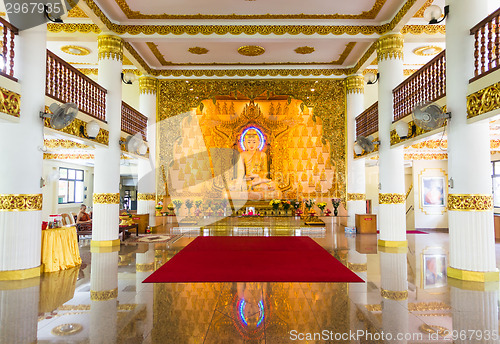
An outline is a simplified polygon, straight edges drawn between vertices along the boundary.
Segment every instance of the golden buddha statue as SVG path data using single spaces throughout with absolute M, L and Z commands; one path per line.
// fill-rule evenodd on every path
M 264 199 L 279 198 L 279 190 L 275 182 L 267 178 L 269 172 L 267 154 L 259 149 L 262 143 L 257 131 L 255 129 L 251 129 L 246 132 L 243 142 L 244 149 L 240 154 L 240 158 L 237 165 L 237 178 L 233 183 L 231 189 L 233 190 L 244 191 L 245 183 L 248 194 L 248 199 Z

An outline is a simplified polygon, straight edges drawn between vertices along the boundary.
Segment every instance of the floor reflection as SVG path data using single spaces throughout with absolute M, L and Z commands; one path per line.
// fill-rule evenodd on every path
M 309 235 L 331 254 L 361 277 L 366 283 L 235 283 L 143 284 L 143 280 L 173 257 L 198 235 L 224 235 L 223 231 L 191 232 L 172 243 L 150 243 L 124 242 L 119 252 L 90 253 L 90 240 L 81 240 L 80 247 L 83 264 L 78 268 L 47 274 L 29 281 L 0 283 L 0 343 L 159 343 L 336 343 L 348 342 L 371 343 L 383 342 L 382 333 L 396 336 L 401 333 L 404 337 L 391 342 L 406 343 L 463 343 L 498 343 L 498 283 L 480 285 L 443 279 L 442 268 L 447 258 L 448 234 L 436 232 L 408 235 L 408 249 L 401 252 L 392 252 L 378 248 L 376 235 L 345 234 L 340 226 L 328 224 L 323 232 L 267 231 L 268 235 Z M 455 338 L 461 331 L 474 334 L 468 341 Z M 360 337 L 344 337 L 354 332 Z M 253 235 L 244 229 L 240 235 Z M 171 233 L 173 228 L 164 228 L 166 233 Z M 234 230 L 225 235 L 239 235 Z

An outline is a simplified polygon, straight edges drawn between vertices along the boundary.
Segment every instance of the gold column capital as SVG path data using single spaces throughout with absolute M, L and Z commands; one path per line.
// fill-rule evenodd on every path
M 398 33 L 399 34 L 391 34 L 385 35 L 379 38 L 377 42 L 377 57 L 378 61 L 386 59 L 403 59 L 403 50 L 404 40 L 403 35 Z
M 103 34 L 98 36 L 98 60 L 105 59 L 115 59 L 119 61 L 123 61 L 123 38 L 113 35 Z
M 345 78 L 347 94 L 355 93 L 359 93 L 363 94 L 364 92 L 364 79 L 363 75 L 355 74 L 357 75 L 349 75 L 349 76 Z
M 120 202 L 120 194 L 118 193 L 94 193 L 93 196 L 93 203 L 96 204 L 119 204 Z
M 140 94 L 156 94 L 157 92 L 157 88 L 158 82 L 157 78 L 148 76 L 144 76 L 139 78 L 139 82 Z

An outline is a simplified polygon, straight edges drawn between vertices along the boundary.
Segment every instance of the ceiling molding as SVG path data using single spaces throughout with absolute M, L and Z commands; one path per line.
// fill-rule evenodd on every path
M 225 15 L 214 15 L 202 14 L 188 15 L 156 14 L 144 14 L 139 11 L 133 11 L 129 6 L 126 0 L 114 0 L 128 19 L 152 19 L 156 20 L 160 19 L 167 20 L 187 20 L 191 19 L 206 20 L 208 19 L 213 20 L 231 19 L 229 20 L 243 20 L 268 19 L 272 20 L 281 19 L 318 19 L 322 20 L 329 19 L 367 20 L 375 19 L 387 0 L 376 0 L 372 8 L 359 14 L 324 14 L 320 15 L 316 14 L 271 14 L 249 15 L 239 15 L 235 14 Z
M 434 0 L 427 0 L 425 4 L 415 13 L 414 17 L 419 18 L 423 18 L 423 15 L 426 9 L 432 4 Z
M 88 18 L 87 14 L 77 6 L 75 6 L 68 12 L 67 17 L 70 18 Z
M 401 34 L 411 34 L 415 35 L 426 34 L 441 34 L 445 35 L 446 31 L 446 29 L 445 25 L 405 25 L 401 31 Z

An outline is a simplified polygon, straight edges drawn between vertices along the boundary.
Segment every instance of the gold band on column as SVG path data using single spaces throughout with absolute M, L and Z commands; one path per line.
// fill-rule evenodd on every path
M 493 211 L 493 199 L 492 195 L 470 194 L 448 194 L 448 210 L 453 211 Z
M 362 75 L 350 75 L 345 79 L 346 85 L 346 89 L 348 94 L 353 93 L 364 93 L 364 79 Z
M 391 241 L 378 239 L 378 246 L 389 247 L 407 247 L 408 243 L 405 239 L 405 241 Z
M 42 209 L 43 198 L 42 194 L 2 194 L 0 197 L 0 211 L 41 211 Z
M 142 201 L 156 201 L 156 194 L 152 193 L 138 193 L 137 196 L 137 200 Z
M 91 301 L 106 301 L 114 299 L 116 299 L 118 295 L 118 288 L 115 288 L 115 289 L 103 291 L 90 291 L 91 295 L 90 297 Z
M 111 240 L 101 241 L 91 240 L 91 247 L 105 247 L 120 246 L 120 239 L 114 239 L 116 240 Z
M 154 263 L 147 263 L 145 264 L 136 264 L 136 271 L 139 272 L 147 272 L 154 271 Z
M 366 199 L 366 195 L 363 193 L 347 193 L 346 201 L 365 201 Z
M 450 266 L 447 269 L 447 273 L 448 277 L 460 280 L 479 282 L 495 282 L 499 281 L 499 271 L 493 271 L 487 272 L 475 271 L 465 270 L 454 268 Z
M 118 193 L 94 193 L 93 196 L 93 203 L 96 204 L 119 204 L 120 202 L 120 194 Z
M 407 246 L 395 247 L 391 247 L 378 245 L 378 250 L 379 252 L 390 253 L 406 253 L 408 252 L 408 248 Z M 396 242 L 399 243 L 399 241 Z
M 121 61 L 123 60 L 123 41 L 120 37 L 112 35 L 99 35 L 98 38 L 98 60 L 107 59 L 115 59 Z
M 350 263 L 348 261 L 347 266 L 348 268 L 354 272 L 366 272 L 367 270 L 367 265 L 365 262 L 364 264 Z
M 408 298 L 408 291 L 391 291 L 383 289 L 381 289 L 381 296 L 384 298 L 392 300 L 399 301 L 407 300 Z
M 403 35 L 399 34 L 389 34 L 391 35 L 386 35 L 379 38 L 377 42 L 377 57 L 378 61 L 386 59 L 403 59 L 403 48 L 404 40 Z
M 15 280 L 20 280 L 27 279 L 40 276 L 41 272 L 41 266 L 40 266 L 28 269 L 14 270 L 0 271 L 0 281 Z
M 140 94 L 156 94 L 157 92 L 157 87 L 158 83 L 156 78 L 152 77 L 148 77 L 147 76 L 143 77 L 139 77 L 139 84 Z
M 393 193 L 379 193 L 379 204 L 404 204 L 405 202 L 405 194 Z

